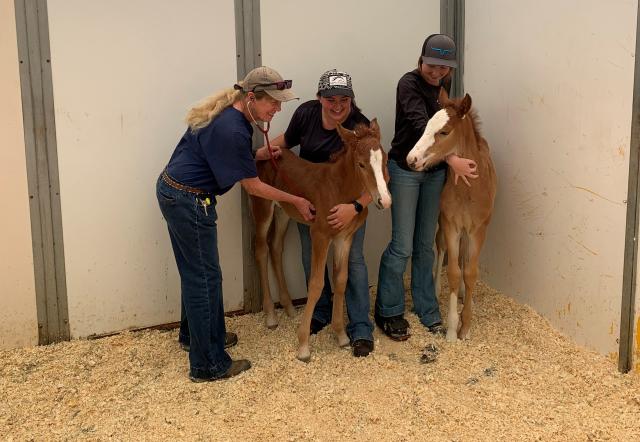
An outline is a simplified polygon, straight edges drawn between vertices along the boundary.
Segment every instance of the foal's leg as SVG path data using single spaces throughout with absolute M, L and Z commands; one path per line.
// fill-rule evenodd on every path
M 274 208 L 274 229 L 270 248 L 271 262 L 279 287 L 279 297 L 280 303 L 289 317 L 293 317 L 295 313 L 284 275 L 282 261 L 284 239 L 289 223 L 289 218 L 282 208 L 278 206 Z
M 268 200 L 256 197 L 252 197 L 252 210 L 255 226 L 255 257 L 257 262 L 263 299 L 263 310 L 265 314 L 266 326 L 270 329 L 275 329 L 278 324 L 270 292 L 268 276 L 268 233 L 273 217 L 274 204 Z
M 332 316 L 332 326 L 340 347 L 345 347 L 349 345 L 349 339 L 345 331 L 344 314 L 344 304 L 346 284 L 347 285 L 349 256 L 352 240 L 352 234 L 347 237 L 334 238 L 333 242 L 334 246 L 334 265 L 333 269 L 334 287 L 334 294 Z
M 444 258 L 446 251 L 446 245 L 443 228 L 439 225 L 436 235 L 435 243 L 436 251 L 436 258 L 434 266 L 434 275 L 435 293 L 437 299 L 440 295 L 441 287 L 441 278 L 443 266 Z
M 458 319 L 457 304 L 458 292 L 461 280 L 461 271 L 459 265 L 459 250 L 460 232 L 456 230 L 455 224 L 447 223 L 444 225 L 448 257 L 447 269 L 450 291 L 449 303 L 448 321 L 446 338 L 448 342 L 456 342 L 459 317 Z
M 468 260 L 469 252 L 469 240 L 468 235 L 463 232 L 461 232 L 459 244 L 460 244 L 459 255 L 459 266 L 463 275 L 464 271 L 467 265 L 466 261 Z M 466 290 L 465 286 L 464 281 L 461 276 L 460 284 L 458 294 L 458 300 L 462 303 L 464 303 L 465 294 Z
M 329 238 L 315 232 L 312 226 L 311 233 L 312 245 L 311 272 L 308 284 L 308 291 L 307 300 L 300 325 L 297 332 L 299 341 L 299 346 L 297 358 L 304 362 L 308 362 L 310 358 L 309 338 L 312 315 L 317 302 L 320 297 L 324 283 L 324 271 L 327 259 L 328 249 L 330 242 Z
M 479 257 L 486 233 L 486 224 L 468 236 L 468 246 L 469 258 L 464 269 L 464 282 L 466 289 L 463 309 L 462 310 L 462 325 L 458 334 L 459 339 L 468 339 L 472 319 L 473 305 L 473 291 L 478 275 Z

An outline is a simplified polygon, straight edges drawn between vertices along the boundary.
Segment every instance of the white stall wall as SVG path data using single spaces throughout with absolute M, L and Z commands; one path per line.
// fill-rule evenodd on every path
M 466 1 L 465 89 L 471 96 L 483 122 L 483 131 L 492 148 L 499 181 L 495 213 L 483 255 L 484 276 L 490 284 L 539 311 L 555 326 L 578 342 L 615 358 L 618 350 L 630 137 L 636 29 L 637 1 L 604 2 L 597 0 L 518 2 L 503 0 Z
M 155 198 L 155 182 L 185 129 L 183 118 L 190 106 L 216 90 L 231 86 L 236 79 L 234 3 L 193 0 L 177 3 L 148 0 L 130 1 L 89 2 L 78 0 L 50 0 L 48 4 L 62 208 L 70 326 L 73 337 L 178 321 L 180 314 L 179 281 L 167 231 Z M 236 310 L 242 307 L 242 250 L 238 247 L 241 228 L 238 188 L 233 190 L 218 204 L 221 258 L 224 276 L 225 310 Z
M 293 88 L 300 100 L 284 104 L 282 112 L 275 117 L 270 136 L 275 137 L 286 129 L 291 116 L 298 105 L 315 98 L 319 77 L 324 71 L 334 68 L 351 73 L 357 104 L 368 118 L 377 118 L 381 126 L 384 147 L 388 152 L 394 131 L 395 105 L 395 90 L 400 76 L 416 67 L 424 39 L 430 34 L 439 31 L 440 15 L 440 2 L 436 0 L 416 0 L 397 2 L 341 1 L 281 0 L 280 2 L 261 2 L 261 22 L 263 63 L 276 69 L 285 77 L 294 80 Z M 377 283 L 379 259 L 390 238 L 391 228 L 390 210 L 382 212 L 370 205 L 365 244 L 365 255 L 371 284 Z M 299 235 L 293 222 L 287 234 L 285 249 L 285 273 L 294 298 L 306 297 L 306 289 L 300 255 Z M 275 298 L 277 292 L 272 285 Z
M 3 216 L 0 216 L 0 303 L 0 349 L 36 345 L 38 341 L 38 332 L 32 247 L 24 137 L 18 59 L 14 2 L 3 0 L 0 4 L 0 95 L 2 102 L 0 109 L 0 184 Z

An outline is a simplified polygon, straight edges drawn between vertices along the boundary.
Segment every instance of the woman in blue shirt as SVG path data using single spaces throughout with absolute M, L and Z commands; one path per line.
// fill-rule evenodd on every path
M 243 81 L 231 88 L 217 93 L 190 110 L 186 118 L 189 127 L 178 144 L 167 166 L 158 179 L 156 190 L 159 205 L 167 224 L 174 253 L 181 280 L 181 293 L 183 316 L 179 339 L 184 348 L 189 348 L 190 378 L 194 383 L 232 377 L 250 368 L 250 362 L 244 359 L 232 361 L 224 348 L 237 343 L 237 337 L 225 330 L 221 272 L 217 245 L 216 196 L 224 194 L 238 181 L 249 194 L 294 205 L 306 221 L 313 220 L 313 206 L 308 200 L 276 189 L 258 179 L 252 148 L 252 122 L 270 122 L 274 115 L 281 110 L 281 103 L 296 98 L 290 90 L 291 80 L 285 80 L 274 70 L 267 67 L 260 67 L 249 72 Z M 256 151 L 255 160 L 268 159 L 270 154 L 265 147 Z

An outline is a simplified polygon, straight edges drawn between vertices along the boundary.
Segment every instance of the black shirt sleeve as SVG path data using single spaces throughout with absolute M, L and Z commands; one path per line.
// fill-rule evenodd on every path
M 288 126 L 284 134 L 285 142 L 288 148 L 292 148 L 300 144 L 303 130 L 304 126 L 304 114 L 303 107 L 299 106 L 294 113 Z
M 429 119 L 424 97 L 419 88 L 417 83 L 409 76 L 403 76 L 398 84 L 397 91 L 397 104 L 401 109 L 405 118 L 410 124 L 416 132 L 423 132 Z

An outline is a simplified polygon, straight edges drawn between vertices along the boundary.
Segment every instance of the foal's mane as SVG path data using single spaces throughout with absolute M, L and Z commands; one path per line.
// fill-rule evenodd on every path
M 481 126 L 481 121 L 475 109 L 473 107 L 467 114 L 467 115 L 470 119 L 474 133 L 475 137 L 479 141 L 483 138 L 482 134 L 480 130 Z
M 477 114 L 476 110 L 472 107 L 466 114 L 466 118 L 470 119 L 474 134 L 475 138 L 479 141 L 483 139 L 482 134 L 480 130 L 481 126 L 481 121 Z M 456 100 L 456 106 L 451 106 L 456 113 L 456 107 L 460 102 L 462 100 Z
M 353 130 L 356 134 L 357 138 L 364 138 L 367 136 L 373 136 L 373 131 L 370 127 L 363 123 L 358 123 Z M 338 150 L 330 155 L 328 162 L 333 163 L 337 161 L 347 150 L 343 140 L 342 147 Z

